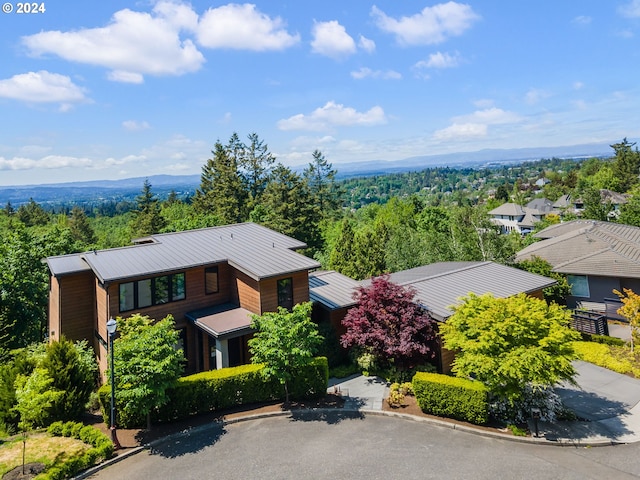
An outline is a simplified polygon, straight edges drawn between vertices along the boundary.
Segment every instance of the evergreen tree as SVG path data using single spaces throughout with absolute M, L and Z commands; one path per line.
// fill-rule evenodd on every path
M 69 220 L 69 228 L 74 239 L 86 246 L 94 244 L 96 241 L 96 236 L 84 210 L 78 206 L 74 206 L 71 212 L 71 216 Z
M 10 201 L 7 201 L 7 203 L 5 207 L 4 212 L 7 217 L 10 217 L 14 215 L 15 213 L 15 211 Z
M 158 199 L 152 192 L 152 186 L 147 178 L 143 185 L 142 193 L 136 199 L 137 207 L 134 212 L 135 216 L 131 223 L 131 229 L 134 237 L 142 237 L 161 232 L 166 226 L 166 221 L 161 213 L 161 208 Z
M 610 210 L 610 206 L 603 204 L 601 194 L 599 190 L 592 188 L 586 188 L 582 193 L 582 198 L 584 206 L 584 210 L 582 213 L 583 218 L 595 220 L 606 221 L 608 217 L 607 216 Z
M 274 168 L 272 178 L 262 196 L 261 204 L 265 212 L 262 223 L 266 226 L 284 234 L 305 242 L 312 249 L 320 248 L 321 240 L 318 226 L 320 212 L 311 200 L 311 196 L 307 185 L 300 176 L 287 167 L 279 164 Z
M 248 135 L 249 144 L 243 146 L 242 152 L 239 163 L 246 188 L 247 186 L 251 206 L 258 204 L 263 193 L 269 181 L 271 171 L 275 162 L 275 157 L 269 152 L 268 147 L 259 137 L 255 132 Z
M 28 203 L 20 206 L 17 211 L 17 218 L 25 225 L 29 227 L 34 226 L 42 226 L 48 224 L 50 220 L 49 214 L 32 198 L 30 198 Z
M 52 406 L 52 417 L 57 420 L 77 420 L 83 412 L 95 385 L 97 366 L 94 359 L 93 364 L 84 363 L 79 348 L 72 342 L 63 337 L 58 341 L 48 344 L 42 366 L 53 380 L 50 388 L 63 392 Z
M 197 191 L 193 203 L 194 210 L 199 213 L 211 214 L 217 217 L 222 224 L 231 224 L 244 221 L 248 218 L 247 205 L 247 192 L 246 187 L 238 169 L 238 162 L 236 154 L 240 148 L 233 136 L 227 148 L 218 141 L 215 145 L 212 158 L 203 166 L 200 187 Z
M 339 209 L 340 205 L 340 200 L 341 192 L 335 180 L 336 170 L 332 169 L 332 165 L 327 161 L 320 150 L 315 150 L 312 155 L 313 159 L 303 173 L 303 175 L 308 184 L 313 199 L 318 206 L 322 215 L 326 217 L 331 215 Z
M 625 137 L 622 142 L 611 145 L 614 150 L 615 154 L 613 165 L 613 171 L 619 182 L 619 192 L 625 193 L 640 182 L 640 153 L 637 148 L 634 151 L 635 142 L 629 142 Z
M 618 222 L 621 223 L 640 227 L 640 187 L 636 187 L 631 191 L 631 196 L 626 204 L 621 205 L 620 210 L 620 214 L 618 218 Z

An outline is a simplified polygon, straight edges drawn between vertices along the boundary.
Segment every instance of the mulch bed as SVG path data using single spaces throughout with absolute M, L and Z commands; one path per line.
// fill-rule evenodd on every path
M 45 470 L 45 465 L 41 463 L 28 463 L 24 465 L 24 475 L 23 472 L 23 466 L 21 465 L 6 473 L 2 476 L 2 480 L 29 480 L 33 478 Z

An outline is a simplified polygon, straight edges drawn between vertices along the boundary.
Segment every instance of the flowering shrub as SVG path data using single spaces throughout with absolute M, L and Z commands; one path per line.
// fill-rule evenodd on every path
M 541 420 L 553 423 L 558 417 L 564 413 L 565 408 L 560 398 L 552 388 L 534 388 L 530 385 L 527 385 L 520 399 L 512 403 L 505 399 L 496 399 L 489 403 L 489 411 L 491 416 L 498 420 L 516 423 L 525 423 L 531 416 L 531 408 L 539 408 L 541 412 Z

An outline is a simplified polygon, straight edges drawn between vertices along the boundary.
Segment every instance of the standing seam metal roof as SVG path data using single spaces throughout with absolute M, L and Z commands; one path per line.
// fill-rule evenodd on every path
M 46 260 L 53 275 L 67 274 L 82 270 L 81 261 L 86 262 L 100 280 L 107 283 L 117 280 L 181 270 L 193 267 L 226 261 L 256 280 L 293 272 L 314 269 L 320 266 L 318 262 L 295 252 L 291 249 L 305 248 L 306 244 L 269 229 L 253 223 L 245 223 L 233 225 L 150 236 L 151 242 L 131 246 L 97 251 L 60 257 L 51 257 Z M 77 270 L 73 270 L 73 265 L 77 266 Z

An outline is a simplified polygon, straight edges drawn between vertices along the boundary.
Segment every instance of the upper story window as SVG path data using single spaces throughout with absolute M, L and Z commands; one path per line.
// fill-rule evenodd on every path
M 293 291 L 292 278 L 286 278 L 278 280 L 277 284 L 278 306 L 291 310 L 293 307 Z
M 185 273 L 178 273 L 131 282 L 127 282 L 119 284 L 119 311 L 123 312 L 146 307 L 163 304 L 184 299 L 186 296 L 185 277 Z
M 208 294 L 219 293 L 218 274 L 218 266 L 212 267 L 205 267 L 205 293 Z

